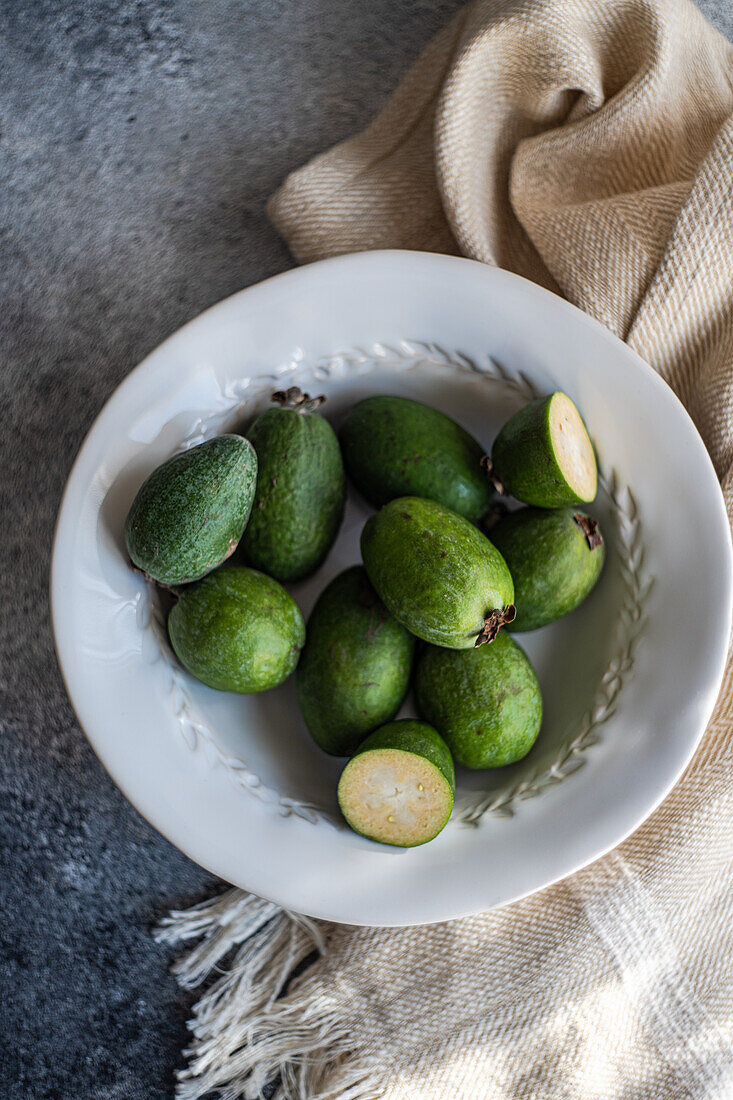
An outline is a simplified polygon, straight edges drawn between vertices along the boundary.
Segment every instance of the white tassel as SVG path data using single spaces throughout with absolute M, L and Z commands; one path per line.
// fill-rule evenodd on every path
M 234 889 L 213 900 L 170 914 L 153 934 L 159 943 L 176 944 L 199 938 L 200 942 L 172 967 L 180 984 L 188 989 L 198 986 L 233 951 L 237 950 L 227 968 L 195 1005 L 189 1026 L 195 1040 L 185 1052 L 190 1064 L 178 1073 L 177 1100 L 195 1100 L 213 1091 L 223 1100 L 256 1100 L 263 1095 L 263 1088 L 279 1075 L 281 1079 L 274 1100 L 377 1100 L 381 1091 L 373 1085 L 374 1067 L 352 1055 L 350 1033 L 341 1012 L 324 993 L 316 964 L 292 983 L 285 998 L 280 996 L 293 970 L 316 948 L 322 955 L 326 948 L 321 927 L 307 918 L 284 911 L 274 904 Z

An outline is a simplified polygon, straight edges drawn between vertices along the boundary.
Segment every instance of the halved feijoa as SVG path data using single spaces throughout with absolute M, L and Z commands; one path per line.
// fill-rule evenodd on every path
M 257 458 L 251 443 L 239 436 L 227 433 L 174 456 L 153 471 L 137 493 L 125 522 L 126 545 L 132 563 L 160 584 L 175 585 L 194 582 L 221 564 L 236 548 L 249 517 L 255 493 L 257 474 Z
M 573 401 L 565 394 L 559 391 L 549 396 L 539 398 L 518 411 L 501 429 L 492 448 L 490 464 L 491 479 L 497 490 L 515 497 L 522 502 L 544 508 L 552 508 L 591 502 L 597 493 L 597 467 L 594 449 L 583 421 Z
M 361 535 L 362 558 L 371 582 L 391 614 L 414 635 L 433 644 L 460 649 L 492 641 L 503 624 L 511 621 L 514 615 L 512 579 L 508 567 L 496 547 L 474 526 L 456 513 L 430 500 L 404 496 L 390 502 L 368 520 Z
M 516 762 L 527 754 L 536 740 L 542 722 L 542 701 L 537 677 L 529 660 L 518 644 L 502 631 L 491 646 L 459 651 L 427 646 L 419 660 L 415 678 L 415 690 L 419 713 L 439 731 L 458 763 L 473 769 L 495 768 Z
M 423 722 L 407 719 L 389 723 L 375 731 L 364 741 L 342 772 L 338 787 L 338 800 L 346 821 L 357 832 L 375 841 L 400 847 L 413 847 L 431 840 L 443 829 L 451 814 L 455 788 L 454 766 L 449 749 L 433 727 Z
M 514 582 L 516 617 L 509 629 L 517 632 L 533 630 L 548 624 L 571 612 L 585 600 L 599 579 L 605 560 L 605 547 L 598 523 L 594 518 L 573 508 L 550 510 L 522 508 L 503 517 L 491 530 L 491 536 L 507 562 Z
M 364 399 L 352 407 L 341 429 L 340 438 L 347 472 L 359 491 L 376 509 L 396 497 L 411 496 L 429 498 L 447 507 L 473 522 L 478 521 L 488 508 L 492 495 L 492 489 L 481 468 L 483 449 L 468 432 L 443 412 L 417 401 L 399 396 L 379 395 Z

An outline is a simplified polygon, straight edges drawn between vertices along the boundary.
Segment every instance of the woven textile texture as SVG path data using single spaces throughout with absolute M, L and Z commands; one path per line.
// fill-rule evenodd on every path
M 710 450 L 732 514 L 733 492 L 733 49 L 686 0 L 521 0 L 508 6 L 481 0 L 465 9 L 429 46 L 368 130 L 316 159 L 290 177 L 269 204 L 271 216 L 300 262 L 349 251 L 388 247 L 458 252 L 517 272 L 562 295 L 604 323 L 655 367 L 685 403 Z M 733 681 L 730 665 L 713 721 L 687 774 L 653 816 L 613 854 L 566 881 L 504 910 L 428 928 L 385 930 L 319 927 L 325 953 L 275 1002 L 266 971 L 302 957 L 313 928 L 267 908 L 265 920 L 239 890 L 202 909 L 186 935 L 207 937 L 195 971 L 181 963 L 184 980 L 198 982 L 227 945 L 245 943 L 230 974 L 200 1012 L 185 1096 L 200 1096 L 212 1085 L 227 1087 L 226 1096 L 256 1096 L 269 1073 L 282 1071 L 282 1096 L 336 1100 L 729 1100 L 733 1094 Z M 223 935 L 248 910 L 239 934 Z M 227 1018 L 216 1016 L 224 998 Z

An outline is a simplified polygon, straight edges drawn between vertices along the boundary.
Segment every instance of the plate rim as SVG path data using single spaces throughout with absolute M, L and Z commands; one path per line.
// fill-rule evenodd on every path
M 113 774 L 102 756 L 101 742 L 82 721 L 77 702 L 72 694 L 63 653 L 65 644 L 58 614 L 63 573 L 61 565 L 63 522 L 73 489 L 100 424 L 113 401 L 138 385 L 147 372 L 156 367 L 151 362 L 168 344 L 185 336 L 187 331 L 224 305 L 268 289 L 278 281 L 306 278 L 316 269 L 333 269 L 400 260 L 420 264 L 468 265 L 506 280 L 523 284 L 525 292 L 544 300 L 551 299 L 554 307 L 574 315 L 576 323 L 581 323 L 603 338 L 621 346 L 625 355 L 672 398 L 684 416 L 717 487 L 718 518 L 723 520 L 728 536 L 725 560 L 725 590 L 723 594 L 729 625 L 733 611 L 733 556 L 728 519 L 721 487 L 706 447 L 686 408 L 671 388 L 647 362 L 601 323 L 563 298 L 519 275 L 462 257 L 405 250 L 374 250 L 367 252 L 345 254 L 289 269 L 236 292 L 213 304 L 169 335 L 143 358 L 110 393 L 88 429 L 69 472 L 57 513 L 52 546 L 50 578 L 50 597 L 52 630 L 59 666 L 66 691 L 80 727 L 111 779 L 140 814 L 171 843 L 209 872 L 230 881 L 215 859 L 202 860 L 181 837 L 174 840 L 172 832 L 157 825 L 139 805 L 129 787 Z M 701 710 L 705 716 L 694 738 L 690 738 L 686 757 L 641 814 L 613 840 L 562 872 L 488 907 L 493 909 L 517 901 L 568 877 L 618 847 L 650 817 L 677 784 L 697 750 L 707 728 L 719 694 L 727 663 L 728 644 L 717 646 L 717 659 L 706 690 L 706 705 Z M 379 923 L 383 927 L 399 927 L 454 919 L 484 910 L 454 906 L 448 914 L 417 921 L 413 918 Z M 307 914 L 338 923 L 374 926 L 374 922 L 319 912 Z M 284 907 L 292 906 L 292 901 L 268 891 L 267 898 Z

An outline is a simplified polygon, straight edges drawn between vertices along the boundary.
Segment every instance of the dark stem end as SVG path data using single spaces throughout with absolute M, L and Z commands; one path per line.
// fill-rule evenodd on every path
M 297 387 L 293 386 L 284 391 L 276 391 L 271 395 L 271 400 L 282 408 L 291 409 L 305 413 L 314 411 L 326 401 L 325 395 L 320 395 L 312 398 Z
M 516 617 L 516 608 L 514 604 L 509 604 L 503 609 L 494 609 L 485 617 L 483 627 L 475 642 L 475 647 L 492 642 L 496 637 L 501 627 L 514 621 Z
M 599 529 L 598 523 L 593 517 L 580 513 L 576 513 L 573 517 L 575 523 L 579 526 L 583 533 L 590 551 L 592 551 L 603 544 L 603 539 Z
M 493 461 L 489 455 L 483 455 L 480 461 L 480 465 L 497 494 L 502 496 L 507 495 L 505 487 L 494 471 Z

